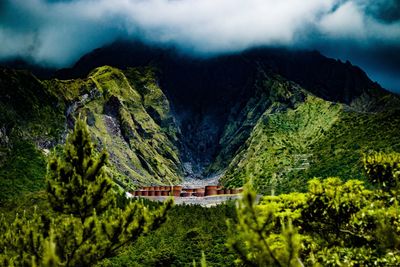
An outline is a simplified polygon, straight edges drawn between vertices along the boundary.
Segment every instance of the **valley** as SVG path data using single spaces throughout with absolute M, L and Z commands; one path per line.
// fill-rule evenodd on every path
M 54 75 L 61 78 L 39 79 L 26 72 L 3 69 L 1 81 L 1 107 L 3 111 L 1 119 L 3 163 L 16 146 L 12 143 L 18 139 L 46 152 L 65 141 L 66 134 L 80 114 L 85 117 L 100 150 L 105 149 L 110 157 L 113 180 L 127 190 L 146 185 L 191 184 L 221 184 L 228 187 L 240 187 L 251 178 L 260 190 L 283 192 L 287 190 L 304 190 L 304 181 L 315 176 L 323 177 L 343 175 L 341 165 L 345 162 L 353 166 L 346 175 L 364 179 L 359 160 L 364 152 L 387 147 L 398 152 L 399 97 L 386 91 L 375 84 L 357 67 L 326 58 L 315 52 L 292 52 L 281 50 L 251 50 L 242 54 L 211 59 L 193 59 L 168 51 L 152 50 L 138 45 L 128 52 L 132 44 L 119 44 L 118 51 L 110 45 L 84 57 L 71 69 L 62 70 Z M 3 183 L 13 183 L 15 188 L 21 186 L 15 175 L 4 168 Z M 43 161 L 46 156 L 36 151 L 38 162 Z M 44 165 L 36 167 L 39 173 L 44 173 Z M 317 79 L 308 76 L 310 71 L 316 74 Z M 373 129 L 382 120 L 389 124 L 379 124 L 379 128 Z M 333 88 L 343 88 L 343 94 Z M 35 187 L 40 188 L 40 178 Z M 293 69 L 301 69 L 302 75 Z M 300 67 L 307 62 L 307 68 Z M 106 64 L 115 66 L 96 66 Z M 341 80 L 342 85 L 334 83 Z

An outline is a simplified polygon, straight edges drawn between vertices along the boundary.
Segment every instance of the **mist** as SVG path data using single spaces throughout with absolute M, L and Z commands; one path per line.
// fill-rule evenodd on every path
M 269 46 L 299 49 L 317 49 L 328 56 L 348 60 L 366 70 L 370 77 L 392 91 L 400 91 L 400 2 L 395 0 L 282 0 L 278 1 L 270 0 L 123 0 L 115 1 L 101 0 L 97 1 L 91 0 L 49 1 L 41 0 L 5 0 L 0 5 L 0 60 L 22 58 L 34 64 L 58 68 L 70 66 L 86 53 L 121 38 L 139 40 L 151 45 L 164 46 L 173 46 L 186 53 L 198 56 L 211 56 L 223 53 L 233 53 L 257 46 Z

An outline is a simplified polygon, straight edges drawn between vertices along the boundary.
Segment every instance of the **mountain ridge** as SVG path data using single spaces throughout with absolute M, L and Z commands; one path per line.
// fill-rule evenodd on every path
M 19 138 L 32 148 L 36 147 L 46 151 L 62 142 L 68 129 L 72 127 L 76 116 L 81 112 L 86 116 L 93 135 L 100 147 L 108 150 L 112 164 L 111 169 L 115 181 L 124 188 L 133 188 L 140 185 L 178 183 L 186 176 L 201 178 L 218 173 L 223 174 L 221 181 L 225 186 L 240 186 L 249 179 L 254 179 L 259 190 L 272 189 L 282 192 L 302 188 L 305 180 L 319 173 L 323 176 L 340 174 L 340 164 L 347 161 L 355 166 L 349 173 L 363 180 L 362 168 L 357 165 L 362 155 L 370 150 L 389 149 L 400 151 L 398 133 L 400 126 L 398 111 L 400 102 L 399 97 L 383 89 L 377 84 L 369 80 L 365 73 L 357 67 L 324 57 L 316 52 L 305 52 L 258 50 L 246 51 L 239 55 L 227 55 L 220 58 L 190 59 L 184 56 L 174 57 L 174 51 L 148 50 L 151 57 L 129 57 L 129 43 L 124 49 L 114 49 L 121 54 L 119 59 L 105 48 L 93 52 L 76 64 L 77 71 L 83 71 L 93 58 L 103 61 L 97 53 L 109 55 L 105 59 L 136 61 L 120 70 L 114 66 L 100 66 L 89 71 L 85 77 L 70 79 L 55 78 L 40 80 L 26 72 L 2 68 L 0 108 L 8 111 L 0 117 L 1 143 L 3 170 L 3 187 L 12 188 L 5 195 L 15 195 L 23 185 L 18 182 L 18 174 L 5 158 L 16 153 L 13 144 Z M 45 154 L 36 154 L 36 182 L 44 175 Z M 343 130 L 351 148 L 346 148 L 343 140 L 332 134 L 340 135 Z M 379 129 L 379 120 L 390 119 L 390 123 Z M 21 164 L 28 162 L 28 152 L 24 152 Z M 29 106 L 17 104 L 31 99 L 34 103 Z M 67 77 L 68 70 L 62 70 L 57 75 Z M 11 132 L 21 132 L 23 137 L 13 136 Z M 335 162 L 329 159 L 328 153 L 333 153 Z M 26 126 L 23 122 L 29 118 L 31 126 Z M 367 137 L 382 138 L 382 143 Z M 30 111 L 30 106 L 38 108 L 36 113 Z M 43 182 L 37 182 L 35 188 L 43 186 Z M 328 143 L 335 147 L 335 141 L 338 148 L 326 147 Z M 351 134 L 358 136 L 358 140 L 352 138 Z

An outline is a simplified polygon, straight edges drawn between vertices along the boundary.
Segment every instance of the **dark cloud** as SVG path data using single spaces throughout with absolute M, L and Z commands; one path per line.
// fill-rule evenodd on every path
M 367 14 L 372 16 L 377 19 L 387 23 L 392 23 L 400 20 L 400 1 L 396 0 L 376 0 L 372 2 L 366 0 L 365 6 L 365 10 Z
M 37 64 L 58 67 L 70 65 L 86 52 L 121 38 L 140 39 L 145 42 L 161 45 L 173 45 L 189 53 L 205 55 L 239 51 L 250 47 L 263 45 L 313 49 L 318 49 L 330 56 L 348 59 L 366 69 L 371 77 L 390 89 L 400 91 L 398 74 L 400 63 L 398 54 L 400 45 L 400 2 L 396 0 L 216 0 L 121 0 L 117 1 L 101 0 L 2 0 L 0 6 L 0 60 L 19 56 Z

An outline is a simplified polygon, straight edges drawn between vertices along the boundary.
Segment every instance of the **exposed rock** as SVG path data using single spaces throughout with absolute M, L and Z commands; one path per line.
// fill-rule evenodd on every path
M 1 126 L 3 127 L 0 127 L 0 146 L 4 146 L 5 147 L 9 145 L 9 138 L 7 134 L 7 130 L 5 126 Z
M 122 105 L 122 104 L 118 97 L 113 95 L 112 95 L 105 104 L 104 107 L 104 113 L 107 115 L 112 117 L 116 119 L 119 118 L 119 111 Z
M 113 138 L 117 137 L 123 139 L 119 125 L 117 120 L 113 117 L 108 115 L 104 115 L 104 123 L 107 129 L 107 131 L 111 136 L 111 138 Z

